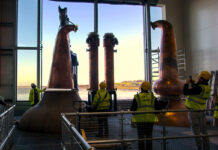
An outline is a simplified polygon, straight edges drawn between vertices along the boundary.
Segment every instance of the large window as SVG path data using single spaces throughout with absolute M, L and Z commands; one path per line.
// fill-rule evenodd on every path
M 36 74 L 37 68 L 37 54 L 35 50 L 19 50 L 17 56 L 17 84 L 19 85 L 17 89 L 17 100 L 28 100 L 28 96 L 30 88 L 31 83 L 36 83 L 36 79 L 37 72 Z
M 38 7 L 37 2 L 39 0 L 18 0 L 18 46 L 36 47 L 37 45 L 37 5 Z
M 72 3 L 56 2 L 47 0 L 43 1 L 43 52 L 43 57 L 41 57 L 39 31 L 40 18 L 38 16 L 38 5 L 40 0 L 18 0 L 18 38 L 17 67 L 17 100 L 27 100 L 30 86 L 31 83 L 41 83 L 39 80 L 41 64 L 41 59 L 43 59 L 42 67 L 43 69 L 42 74 L 43 78 L 42 82 L 42 86 L 47 86 L 49 79 L 52 60 L 53 52 L 60 23 L 59 16 L 58 7 L 67 7 L 67 14 L 71 22 L 78 25 L 78 30 L 76 33 L 72 32 L 70 34 L 70 49 L 77 54 L 79 63 L 78 74 L 78 85 L 87 85 L 85 86 L 81 86 L 80 91 L 80 95 L 83 100 L 87 100 L 87 89 L 86 89 L 89 82 L 89 53 L 85 51 L 87 48 L 86 39 L 89 33 L 94 31 L 94 4 L 90 3 Z M 114 47 L 118 50 L 114 55 L 115 73 L 115 82 L 120 82 L 128 80 L 144 80 L 144 63 L 143 34 L 143 10 L 142 6 L 119 5 L 99 4 L 98 10 L 99 34 L 100 41 L 99 52 L 99 81 L 104 80 L 104 58 L 103 37 L 105 33 L 113 33 L 120 43 Z M 152 36 L 152 49 L 158 49 L 160 42 L 160 32 L 158 29 L 151 32 Z M 162 19 L 162 7 L 151 7 L 151 21 Z M 22 89 L 25 85 L 26 89 L 23 95 Z M 131 93 L 129 99 L 134 94 L 129 91 L 128 93 Z M 126 93 L 122 95 L 126 98 Z
M 37 84 L 37 81 L 39 84 L 39 80 L 40 64 L 40 53 L 37 52 L 40 51 L 40 45 L 38 44 L 40 41 L 38 37 L 40 37 L 39 30 L 40 20 L 38 17 L 39 13 L 38 12 L 38 5 L 41 0 L 19 0 L 18 3 L 18 24 L 17 28 L 18 32 L 17 37 L 17 101 L 24 101 L 28 100 L 28 96 L 30 88 L 30 84 L 33 83 Z
M 104 58 L 103 37 L 105 33 L 113 33 L 120 43 L 114 47 L 118 51 L 114 55 L 115 82 L 142 80 L 144 80 L 144 61 L 143 38 L 143 6 L 120 5 L 98 4 L 98 32 L 100 41 L 99 52 L 99 82 L 104 80 L 105 77 Z M 89 53 L 85 51 L 87 48 L 86 39 L 89 33 L 94 31 L 94 4 L 86 3 L 73 3 L 55 2 L 46 0 L 43 4 L 43 86 L 47 86 L 49 79 L 53 53 L 56 37 L 60 26 L 58 7 L 67 7 L 67 14 L 71 22 L 78 25 L 78 30 L 76 33 L 72 32 L 70 34 L 70 41 L 71 45 L 70 49 L 77 54 L 79 63 L 78 72 L 78 84 L 80 85 L 79 92 L 80 95 L 83 100 L 87 100 L 88 93 L 87 86 L 89 83 Z M 118 90 L 118 99 L 130 99 L 137 92 L 138 88 L 135 90 L 130 90 L 126 91 Z M 162 7 L 151 7 L 151 21 L 162 19 Z M 152 31 L 152 49 L 157 49 L 159 46 L 160 32 L 159 29 Z
M 144 70 L 143 39 L 143 11 L 142 6 L 126 5 L 116 5 L 100 4 L 99 7 L 99 33 L 101 40 L 101 44 L 99 50 L 99 81 L 103 81 L 105 78 L 105 69 L 104 67 L 105 63 L 103 41 L 103 37 L 105 33 L 113 33 L 120 43 L 114 47 L 117 49 L 117 53 L 114 53 L 114 75 L 115 83 L 118 83 L 119 86 L 115 85 L 118 89 L 117 88 L 117 93 L 118 99 L 132 99 L 134 95 L 137 91 L 139 87 L 132 87 L 133 83 L 134 85 L 137 80 L 144 80 Z

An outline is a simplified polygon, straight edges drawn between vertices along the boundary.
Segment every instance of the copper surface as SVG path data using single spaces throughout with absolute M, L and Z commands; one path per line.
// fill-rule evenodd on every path
M 176 42 L 174 31 L 172 24 L 168 22 L 163 20 L 160 20 L 155 22 L 151 23 L 152 28 L 154 29 L 156 28 L 160 28 L 162 32 L 161 45 L 160 54 L 159 75 L 159 79 L 154 82 L 153 86 L 154 92 L 158 94 L 160 96 L 159 100 L 168 101 L 168 107 L 165 109 L 171 110 L 175 110 L 186 109 L 184 102 L 184 100 L 181 100 L 180 97 L 182 95 L 183 85 L 182 81 L 178 78 L 177 61 Z M 189 127 L 188 114 L 187 112 L 168 112 L 164 115 L 166 116 L 165 121 L 162 118 L 161 114 L 159 114 L 159 123 L 161 124 L 165 124 L 168 126 Z
M 59 33 L 58 33 L 54 52 L 50 78 L 49 84 L 49 88 L 54 88 L 52 89 L 46 89 L 42 99 L 39 103 L 27 110 L 23 115 L 19 123 L 19 128 L 25 130 L 38 132 L 51 133 L 56 133 L 61 134 L 61 119 L 60 114 L 64 112 L 78 112 L 82 107 L 82 102 L 79 95 L 77 90 L 72 90 L 71 64 L 69 44 L 68 33 L 73 30 L 76 31 L 77 27 L 73 25 L 66 25 L 60 29 Z
M 69 41 L 69 37 L 68 35 L 70 31 L 76 31 L 76 26 L 72 25 L 67 25 L 63 27 L 62 27 L 58 33 L 56 40 L 55 50 L 54 50 L 52 66 L 51 70 L 49 83 L 48 87 L 51 88 L 73 88 L 72 76 L 71 67 L 70 48 Z
M 88 36 L 88 37 L 86 41 L 88 45 L 89 49 L 89 89 L 93 91 L 97 91 L 98 89 L 98 81 L 99 83 L 98 76 L 98 51 L 99 41 L 99 37 L 97 33 L 93 32 L 91 32 Z
M 161 96 L 178 96 L 182 94 L 183 84 L 181 80 L 179 80 L 178 76 L 177 63 L 176 54 L 177 56 L 176 47 L 176 40 L 175 38 L 173 26 L 168 22 L 163 20 L 160 20 L 155 22 L 151 23 L 151 25 L 153 29 L 158 28 L 160 28 L 162 32 L 161 45 L 160 54 L 160 58 L 159 79 L 155 81 L 155 82 L 153 86 L 154 92 Z
M 108 92 L 109 91 L 113 91 L 114 89 L 114 48 L 115 44 L 114 40 L 115 38 L 113 34 L 111 33 L 106 33 L 104 36 L 104 41 L 105 57 L 105 79 L 107 87 Z
M 184 127 L 189 127 L 190 125 L 188 118 L 188 112 L 167 112 L 165 115 L 165 120 L 163 120 L 163 117 L 161 113 L 158 116 L 159 120 L 158 124 L 161 125 L 165 124 L 165 125 L 169 126 Z M 182 100 L 170 100 L 168 106 L 168 110 L 185 110 L 186 108 L 184 102 L 186 101 Z
M 82 104 L 82 102 L 79 96 L 77 91 L 71 90 L 73 91 L 60 91 L 52 92 L 46 91 L 43 96 L 42 100 L 36 105 L 27 110 L 23 115 L 19 123 L 19 128 L 23 130 L 35 132 L 50 133 L 54 133 L 61 134 L 61 113 L 74 112 L 78 112 L 80 108 L 81 110 Z

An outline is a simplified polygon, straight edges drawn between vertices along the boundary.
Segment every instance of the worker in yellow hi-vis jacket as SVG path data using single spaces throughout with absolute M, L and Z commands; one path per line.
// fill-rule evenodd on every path
M 151 87 L 149 82 L 145 81 L 143 82 L 142 83 L 140 88 L 141 90 L 141 92 L 136 94 L 134 97 L 131 108 L 131 111 L 153 111 L 158 110 L 164 108 L 167 104 L 167 102 L 165 102 L 157 101 L 157 99 L 154 95 L 153 92 L 150 91 Z M 156 114 L 154 113 L 144 113 L 142 114 L 134 114 L 132 120 L 132 122 L 136 124 L 138 136 L 139 139 L 148 138 L 152 138 L 153 124 L 156 122 L 158 122 L 158 118 Z M 146 141 L 146 150 L 152 150 L 152 142 L 153 141 L 150 140 Z M 144 141 L 139 141 L 138 144 L 138 149 L 140 150 L 145 150 Z
M 93 108 L 98 112 L 107 112 L 111 110 L 112 102 L 111 97 L 109 93 L 106 89 L 106 83 L 104 82 L 102 82 L 99 84 L 100 88 L 95 95 L 92 104 Z M 108 136 L 109 132 L 108 125 L 108 119 L 107 115 L 99 115 L 98 118 L 98 132 L 97 136 L 101 137 L 105 136 Z
M 44 92 L 46 89 L 47 88 L 41 89 L 43 90 L 38 89 L 34 83 L 32 83 L 31 86 L 33 88 L 30 89 L 29 96 L 29 100 L 31 104 L 31 106 L 33 106 L 37 104 L 40 100 L 40 93 Z

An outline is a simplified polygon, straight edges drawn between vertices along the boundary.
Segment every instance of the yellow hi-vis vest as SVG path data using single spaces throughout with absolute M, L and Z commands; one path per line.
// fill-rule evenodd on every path
M 34 103 L 34 90 L 32 87 L 29 93 L 29 100 L 32 106 Z M 38 100 L 39 103 L 40 99 L 40 93 L 45 91 L 45 88 L 41 90 L 37 88 Z
M 218 118 L 218 110 L 215 110 L 213 116 L 214 118 Z M 216 104 L 215 109 L 218 109 L 218 106 Z
M 195 110 L 202 109 L 206 109 L 206 102 L 210 96 L 211 88 L 207 85 L 203 85 L 201 84 L 199 85 L 202 89 L 201 93 L 197 95 L 191 95 L 187 96 L 187 98 L 185 102 L 185 106 L 191 109 Z
M 137 103 L 137 110 L 135 111 L 153 111 L 155 110 L 154 107 L 155 98 L 153 94 L 154 93 L 146 93 L 142 92 L 144 93 L 139 93 L 139 94 L 137 93 L 134 97 Z M 156 114 L 154 113 L 146 113 L 142 114 L 137 114 L 133 115 L 132 122 L 158 122 L 158 118 Z
M 101 90 L 98 90 L 94 97 L 92 104 L 93 106 L 97 107 L 97 110 L 108 110 L 110 107 L 110 100 L 111 98 L 109 93 L 104 89 L 99 89 Z

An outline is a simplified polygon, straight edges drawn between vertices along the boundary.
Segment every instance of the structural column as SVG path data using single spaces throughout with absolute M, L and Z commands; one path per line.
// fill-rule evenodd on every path
M 118 110 L 117 109 L 117 104 L 116 91 L 114 87 L 114 52 L 115 52 L 114 48 L 115 44 L 118 44 L 118 40 L 114 37 L 113 33 L 106 33 L 104 36 L 104 40 L 105 56 L 105 78 L 108 92 L 112 95 L 114 95 L 114 111 Z
M 90 104 L 91 100 L 93 97 L 95 93 L 98 89 L 98 81 L 99 83 L 98 78 L 98 55 L 99 39 L 99 35 L 97 33 L 93 32 L 91 32 L 88 36 L 87 40 L 86 41 L 87 45 L 88 44 L 89 49 L 86 51 L 89 51 L 89 89 L 91 93 L 89 93 L 89 102 Z
M 117 40 L 114 36 L 113 33 L 106 33 L 104 36 L 104 40 L 105 56 L 105 78 L 108 92 L 109 91 L 113 91 L 114 89 L 114 47 L 116 43 L 117 45 Z

